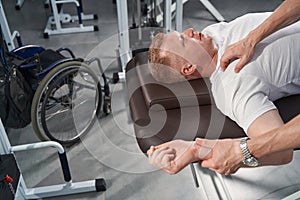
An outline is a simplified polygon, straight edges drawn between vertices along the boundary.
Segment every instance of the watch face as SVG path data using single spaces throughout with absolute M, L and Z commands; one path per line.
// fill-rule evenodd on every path
M 259 164 L 258 160 L 253 157 L 249 157 L 251 158 L 248 158 L 244 160 L 244 164 L 247 166 L 253 167 L 257 167 Z

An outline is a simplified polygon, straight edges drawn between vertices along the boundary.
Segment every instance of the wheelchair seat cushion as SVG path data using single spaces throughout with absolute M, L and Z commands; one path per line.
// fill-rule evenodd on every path
M 65 57 L 61 54 L 58 52 L 51 49 L 46 49 L 46 50 L 40 53 L 38 57 L 39 57 L 39 62 L 42 69 L 44 69 L 56 62 L 60 60 L 65 59 Z

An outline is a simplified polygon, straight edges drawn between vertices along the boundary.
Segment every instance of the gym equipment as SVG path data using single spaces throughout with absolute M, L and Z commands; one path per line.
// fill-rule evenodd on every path
M 83 12 L 82 0 L 50 0 L 50 4 L 53 15 L 49 17 L 46 26 L 44 30 L 44 38 L 48 38 L 50 34 L 51 35 L 59 34 L 76 33 L 82 32 L 99 31 L 98 26 L 84 26 L 83 24 L 83 20 L 94 20 L 98 19 L 98 16 L 93 14 L 87 15 L 86 16 Z M 69 3 L 75 4 L 77 11 L 77 16 L 72 16 L 63 12 L 63 4 L 66 4 Z M 75 27 L 64 27 L 61 25 L 68 23 L 74 22 L 78 20 L 79 26 Z
M 24 0 L 17 0 L 16 5 L 15 6 L 16 10 L 20 10 L 24 3 Z
M 12 181 L 14 187 L 11 187 L 12 195 L 13 199 L 22 200 L 32 199 L 36 199 L 50 197 L 73 194 L 76 194 L 88 192 L 95 192 L 106 191 L 106 184 L 103 178 L 92 180 L 77 182 L 72 182 L 72 180 L 68 162 L 66 153 L 63 147 L 59 143 L 52 141 L 41 142 L 21 145 L 11 146 L 7 136 L 1 120 L 0 121 L 0 155 L 6 155 L 13 154 L 18 151 L 26 151 L 34 149 L 44 148 L 49 147 L 53 147 L 57 149 L 64 177 L 65 183 L 63 184 L 53 185 L 40 187 L 28 188 L 26 185 L 21 171 L 18 178 L 13 180 L 14 181 L 18 182 L 18 184 L 14 184 Z M 16 167 L 18 166 L 12 165 L 11 167 Z M 7 174 L 8 176 L 12 176 L 11 174 Z M 5 168 L 0 168 L 5 171 Z M 14 186 L 17 185 L 17 188 Z
M 18 46 L 22 46 L 22 43 L 20 35 L 18 31 L 13 31 L 15 32 L 11 33 L 10 28 L 9 28 L 5 13 L 3 8 L 2 1 L 0 0 L 0 23 L 2 30 L 3 36 L 5 40 L 8 50 L 10 51 L 16 48 L 14 42 L 15 38 L 17 40 Z
M 48 38 L 50 34 L 51 35 L 60 34 L 77 33 L 82 32 L 99 31 L 98 26 L 84 26 L 83 24 L 83 20 L 97 20 L 99 16 L 91 14 L 87 15 L 86 16 L 83 12 L 82 0 L 45 0 L 44 5 L 45 9 L 51 6 L 51 10 L 53 15 L 48 18 L 46 26 L 44 30 L 44 38 Z M 63 4 L 68 4 L 66 3 L 71 3 L 75 4 L 77 12 L 77 16 L 73 16 L 67 13 L 63 13 Z M 15 5 L 16 10 L 20 10 L 25 0 L 17 0 L 16 7 Z M 76 22 L 76 21 L 79 23 L 77 27 L 64 27 L 64 25 Z
M 157 14 L 150 8 L 153 8 L 152 4 L 145 1 L 137 0 L 132 1 L 132 24 L 131 29 L 129 29 L 128 20 L 127 0 L 116 0 L 117 7 L 118 21 L 118 30 L 120 46 L 119 51 L 120 60 L 122 68 L 122 72 L 118 73 L 119 79 L 124 79 L 125 77 L 124 73 L 127 62 L 131 59 L 132 55 L 132 51 L 140 48 L 146 48 L 149 43 L 151 38 L 151 32 L 155 30 L 151 28 L 153 24 L 149 23 L 149 19 L 148 12 L 152 12 L 151 17 L 155 18 L 154 14 Z M 169 9 L 171 6 L 171 0 L 166 0 L 165 3 L 165 16 L 164 14 L 165 22 L 164 27 L 160 28 L 167 30 L 171 30 L 171 13 Z M 145 28 L 151 27 L 143 32 L 141 27 Z M 155 27 L 160 23 L 155 20 L 155 24 L 157 24 Z M 137 12 L 137 16 L 135 16 L 135 12 Z M 130 32 L 132 35 L 134 36 L 130 36 Z M 149 42 L 143 45 L 145 42 Z M 136 43 L 138 44 L 136 48 Z M 132 30 L 135 29 L 136 31 Z
M 16 10 L 20 10 L 23 5 L 25 0 L 17 0 L 15 7 Z M 49 0 L 45 0 L 44 4 L 45 8 L 48 8 L 49 6 Z

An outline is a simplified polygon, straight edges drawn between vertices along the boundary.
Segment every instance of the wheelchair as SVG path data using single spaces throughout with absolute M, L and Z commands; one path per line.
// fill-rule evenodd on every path
M 102 105 L 103 111 L 107 116 L 111 111 L 109 83 L 102 69 L 101 63 L 98 58 L 93 58 L 86 60 L 80 58 L 76 58 L 71 50 L 66 48 L 61 48 L 55 51 L 50 49 L 46 49 L 40 46 L 28 45 L 15 49 L 9 53 L 22 61 L 18 67 L 22 72 L 34 91 L 34 96 L 32 100 L 31 115 L 32 126 L 38 138 L 42 140 L 51 140 L 56 141 L 62 144 L 73 144 L 79 141 L 81 136 L 87 133 L 95 121 L 100 115 Z M 97 76 L 90 66 L 94 61 L 97 65 L 102 76 Z M 100 80 L 98 77 L 102 77 L 102 83 Z

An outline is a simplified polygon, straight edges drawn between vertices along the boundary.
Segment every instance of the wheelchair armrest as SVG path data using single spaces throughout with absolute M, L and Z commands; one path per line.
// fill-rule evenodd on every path
M 26 59 L 32 57 L 37 54 L 41 53 L 41 52 L 45 51 L 45 48 L 42 47 L 37 45 L 25 45 L 27 46 L 23 46 L 15 49 L 10 52 L 13 55 L 18 57 L 22 59 Z

